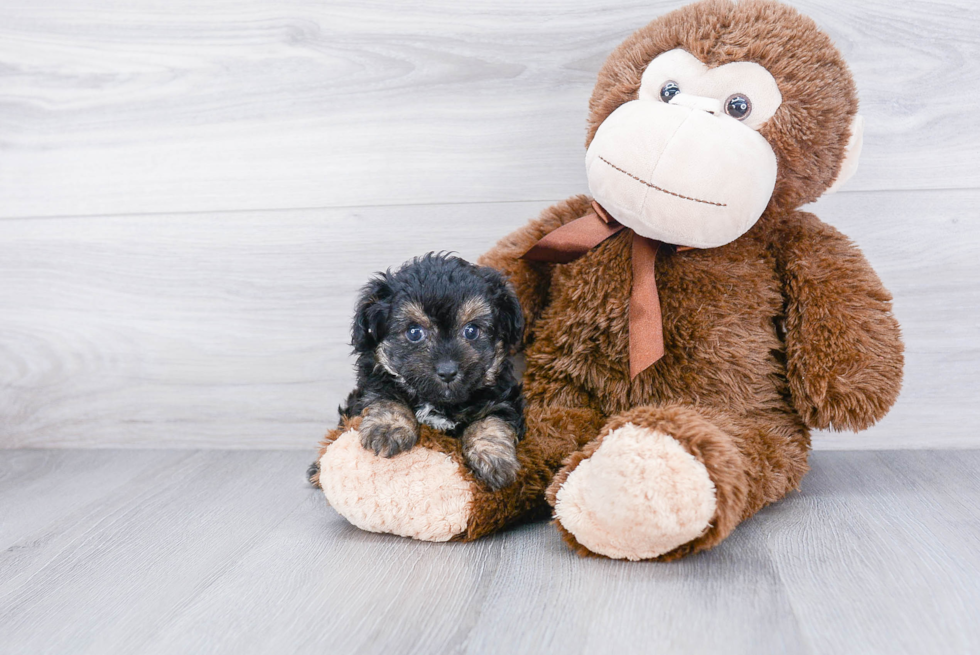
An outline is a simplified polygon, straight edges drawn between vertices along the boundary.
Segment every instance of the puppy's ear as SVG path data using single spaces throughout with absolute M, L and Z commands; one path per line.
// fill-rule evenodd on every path
M 520 303 L 511 285 L 502 274 L 493 269 L 489 269 L 488 276 L 491 282 L 493 299 L 492 303 L 495 316 L 495 323 L 501 340 L 511 349 L 518 349 L 522 344 L 524 329 L 524 317 Z
M 391 305 L 392 291 L 388 274 L 379 274 L 368 283 L 362 290 L 358 300 L 352 327 L 352 343 L 355 353 L 361 353 L 373 350 L 385 338 Z

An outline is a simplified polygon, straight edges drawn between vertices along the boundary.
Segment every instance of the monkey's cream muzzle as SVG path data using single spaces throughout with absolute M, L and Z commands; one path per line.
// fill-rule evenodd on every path
M 589 188 L 596 200 L 616 219 L 642 236 L 673 244 L 701 248 L 717 247 L 733 241 L 744 233 L 761 217 L 773 192 L 777 171 L 776 157 L 768 143 L 758 132 L 722 112 L 719 99 L 679 93 L 670 103 L 641 99 L 622 104 L 600 126 L 587 152 L 586 160 Z

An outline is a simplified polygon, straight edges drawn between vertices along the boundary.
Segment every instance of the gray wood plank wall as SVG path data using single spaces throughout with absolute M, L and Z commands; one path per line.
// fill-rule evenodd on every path
M 451 249 L 471 258 L 555 200 L 585 191 L 583 138 L 587 101 L 602 59 L 631 31 L 682 2 L 527 1 L 490 2 L 142 0 L 128 3 L 0 0 L 0 447 L 40 446 L 313 447 L 351 381 L 346 332 L 355 291 L 370 273 L 431 249 Z M 818 435 L 817 448 L 977 447 L 980 347 L 980 138 L 980 18 L 969 0 L 903 2 L 793 1 L 833 36 L 853 68 L 868 128 L 861 168 L 842 193 L 819 201 L 813 211 L 857 240 L 892 291 L 908 343 L 907 382 L 900 403 L 883 423 L 860 435 Z

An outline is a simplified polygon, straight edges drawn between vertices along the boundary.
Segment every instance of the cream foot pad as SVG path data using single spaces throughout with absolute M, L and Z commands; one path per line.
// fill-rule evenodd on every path
M 327 449 L 320 461 L 320 484 L 329 503 L 345 518 L 358 528 L 372 532 L 387 533 L 429 541 L 446 541 L 465 530 L 469 519 L 472 496 L 471 484 L 461 474 L 459 465 L 448 455 L 419 446 L 389 459 L 379 457 L 362 447 L 357 430 L 349 430 L 336 439 Z
M 668 552 L 700 536 L 709 526 L 716 509 L 715 488 L 704 465 L 684 449 L 680 443 L 669 435 L 628 424 L 608 434 L 592 457 L 581 462 L 571 473 L 556 495 L 555 517 L 583 545 L 594 552 L 612 558 L 636 560 L 652 558 Z

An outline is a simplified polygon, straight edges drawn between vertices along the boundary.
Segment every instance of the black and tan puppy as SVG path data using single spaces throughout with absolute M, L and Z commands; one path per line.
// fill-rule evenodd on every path
M 506 279 L 492 268 L 477 266 L 452 255 L 430 253 L 409 262 L 395 272 L 380 273 L 362 290 L 352 328 L 352 341 L 357 360 L 357 385 L 339 410 L 343 419 L 361 415 L 360 433 L 363 446 L 386 458 L 412 448 L 417 440 L 420 422 L 462 440 L 464 458 L 475 476 L 494 490 L 513 483 L 519 466 L 515 446 L 525 433 L 523 396 L 509 357 L 521 342 L 524 322 L 520 304 Z

